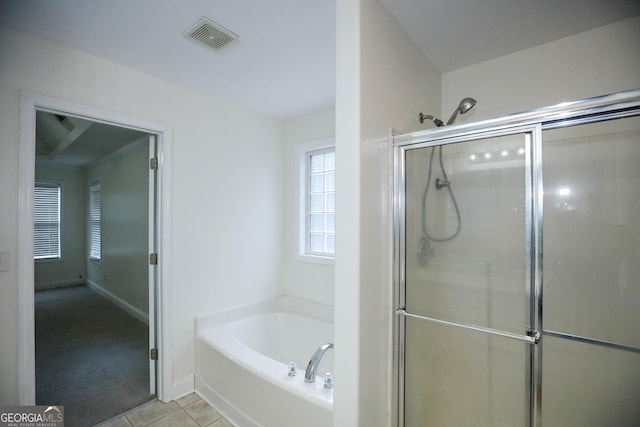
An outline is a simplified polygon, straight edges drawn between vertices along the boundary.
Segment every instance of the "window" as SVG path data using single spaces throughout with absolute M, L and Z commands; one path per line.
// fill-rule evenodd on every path
M 299 150 L 301 192 L 300 211 L 300 254 L 308 260 L 334 259 L 335 249 L 335 148 L 325 141 L 304 146 Z
M 98 261 L 101 259 L 101 185 L 99 181 L 91 183 L 89 195 L 89 257 L 91 260 Z
M 61 246 L 60 242 L 61 236 L 61 183 L 57 182 L 36 181 L 34 191 L 34 260 L 61 259 Z

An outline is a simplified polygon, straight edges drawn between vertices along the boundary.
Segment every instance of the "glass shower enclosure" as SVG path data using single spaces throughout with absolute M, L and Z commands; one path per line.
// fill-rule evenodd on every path
M 524 113 L 394 137 L 395 328 L 396 354 L 397 425 L 401 427 L 455 426 L 640 426 L 640 89 L 554 106 Z

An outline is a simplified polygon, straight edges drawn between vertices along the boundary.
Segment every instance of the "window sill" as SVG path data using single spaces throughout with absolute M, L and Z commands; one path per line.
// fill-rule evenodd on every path
M 61 257 L 57 257 L 55 258 L 40 258 L 34 259 L 34 262 L 37 263 L 50 263 L 61 262 L 63 261 Z
M 328 265 L 333 266 L 335 262 L 335 258 L 333 257 L 313 255 L 303 254 L 298 254 L 295 259 L 298 261 L 317 264 Z

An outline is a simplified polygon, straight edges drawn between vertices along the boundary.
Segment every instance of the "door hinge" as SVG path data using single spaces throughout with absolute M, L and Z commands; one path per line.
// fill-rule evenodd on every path
M 149 256 L 149 264 L 152 265 L 157 265 L 158 263 L 158 254 L 156 253 L 151 253 Z
M 150 158 L 149 163 L 150 169 L 153 170 L 157 170 L 158 168 L 158 161 L 157 157 L 152 157 L 154 158 Z
M 153 360 L 158 360 L 158 352 L 157 348 L 153 348 L 151 349 L 150 350 L 150 359 Z

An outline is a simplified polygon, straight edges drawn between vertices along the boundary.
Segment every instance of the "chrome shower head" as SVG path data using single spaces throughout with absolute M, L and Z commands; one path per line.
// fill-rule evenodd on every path
M 452 125 L 458 113 L 463 114 L 467 112 L 474 107 L 477 102 L 476 100 L 470 97 L 466 97 L 461 100 L 458 106 L 445 125 Z M 419 120 L 421 124 L 426 120 L 430 120 L 434 122 L 437 127 L 445 126 L 444 122 L 441 120 L 431 115 L 426 115 L 422 113 L 419 113 Z
M 477 102 L 476 100 L 470 97 L 466 97 L 460 101 L 459 105 L 449 119 L 446 124 L 448 125 L 453 124 L 458 113 L 464 114 L 470 110 Z
M 467 97 L 462 100 L 461 101 L 458 107 L 458 110 L 459 108 L 461 114 L 463 114 L 470 110 L 478 102 L 474 99 L 469 97 Z

